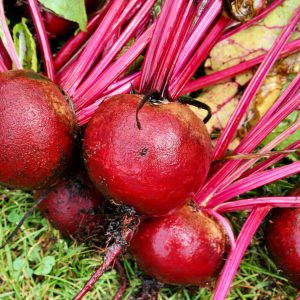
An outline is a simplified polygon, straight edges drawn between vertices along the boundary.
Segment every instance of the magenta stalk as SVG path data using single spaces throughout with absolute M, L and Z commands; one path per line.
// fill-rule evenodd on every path
M 268 213 L 270 209 L 268 208 L 257 208 L 253 209 L 242 228 L 237 240 L 235 249 L 231 252 L 227 258 L 220 277 L 217 282 L 217 284 L 213 298 L 213 300 L 225 300 L 230 288 L 232 282 L 238 268 L 247 248 L 251 241 L 254 235 L 262 221 Z
M 53 81 L 55 82 L 55 72 L 52 58 L 52 54 L 50 48 L 48 37 L 46 31 L 42 18 L 37 2 L 37 0 L 28 0 L 28 3 L 30 11 L 35 27 L 41 47 L 41 51 L 42 53 L 46 71 L 47 76 Z

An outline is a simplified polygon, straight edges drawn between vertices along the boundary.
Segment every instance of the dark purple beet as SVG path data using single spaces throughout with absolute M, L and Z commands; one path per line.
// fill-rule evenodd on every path
M 35 189 L 47 187 L 54 184 L 62 179 L 68 171 L 72 163 L 76 146 L 77 132 L 78 128 L 74 113 L 61 91 L 55 84 L 45 77 L 31 71 L 26 71 L 8 71 L 0 74 L 0 163 L 0 183 L 9 187 L 28 189 Z
M 266 237 L 266 242 L 269 253 L 276 264 L 282 270 L 284 274 L 296 287 L 300 288 L 300 209 L 290 208 L 285 209 L 281 208 L 272 210 L 266 230 L 265 239 Z M 291 194 L 293 196 L 300 196 L 300 187 L 293 190 Z
M 164 217 L 149 219 L 145 220 L 140 226 L 132 240 L 129 249 L 140 266 L 145 273 L 164 283 L 180 285 L 195 285 L 202 286 L 210 282 L 217 274 L 223 264 L 225 256 L 226 241 L 226 237 L 219 223 L 205 213 L 188 206 L 185 206 L 171 215 Z
M 105 219 L 103 211 L 103 198 L 99 191 L 93 185 L 84 171 L 80 171 L 74 176 L 69 179 L 65 180 L 48 190 L 40 191 L 35 194 L 35 198 L 42 196 L 46 197 L 38 207 L 42 213 L 54 228 L 58 229 L 64 236 L 70 237 L 82 242 L 91 241 L 99 241 L 103 236 L 105 224 Z

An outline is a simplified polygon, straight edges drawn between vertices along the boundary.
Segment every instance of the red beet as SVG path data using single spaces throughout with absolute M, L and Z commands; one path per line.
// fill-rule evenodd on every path
M 273 210 L 270 216 L 265 235 L 268 250 L 272 258 L 278 267 L 283 270 L 284 275 L 291 280 L 291 281 L 296 287 L 300 288 L 300 209 L 290 208 L 285 209 L 279 208 Z M 291 196 L 300 196 L 300 188 L 296 188 L 292 193 Z
M 142 269 L 146 273 L 161 282 L 169 284 L 188 285 L 197 285 L 202 286 L 208 283 L 216 276 L 222 265 L 224 260 L 226 244 L 226 237 L 221 227 L 218 222 L 210 217 L 205 213 L 192 208 L 187 205 L 171 215 L 165 217 L 149 219 L 143 222 L 140 226 L 138 231 L 131 241 L 130 250 L 136 260 Z
M 36 194 L 36 198 L 45 195 L 45 198 L 38 207 L 53 227 L 59 230 L 64 236 L 71 237 L 79 241 L 95 241 L 99 240 L 104 232 L 104 218 L 102 205 L 103 199 L 102 195 L 94 186 L 89 179 L 86 173 L 81 171 L 69 179 L 63 181 L 49 190 L 40 191 Z
M 108 101 L 102 103 L 87 127 L 84 142 L 84 156 L 86 165 L 90 178 L 102 192 L 112 198 L 117 202 L 131 206 L 141 213 L 154 216 L 166 214 L 182 206 L 192 197 L 194 192 L 203 184 L 209 169 L 211 158 L 211 141 L 205 126 L 201 120 L 185 105 L 177 103 L 157 104 L 146 103 L 138 115 L 143 129 L 138 129 L 136 119 L 136 110 L 143 96 L 133 95 L 119 95 L 113 97 Z
M 0 165 L 0 183 L 7 186 L 12 187 L 28 189 L 33 189 L 42 188 L 54 184 L 64 176 L 72 162 L 74 150 L 76 146 L 77 125 L 74 113 L 59 88 L 46 77 L 30 71 L 9 71 L 0 74 Z

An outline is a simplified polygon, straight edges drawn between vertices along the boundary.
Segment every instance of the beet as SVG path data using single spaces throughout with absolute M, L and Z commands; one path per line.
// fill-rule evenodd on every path
M 111 98 L 100 105 L 87 127 L 84 142 L 84 153 L 85 163 L 90 177 L 94 183 L 103 193 L 117 202 L 131 206 L 141 213 L 153 216 L 166 214 L 182 206 L 192 197 L 194 192 L 203 184 L 207 175 L 211 159 L 211 141 L 205 126 L 201 120 L 185 105 L 178 103 L 155 104 L 146 103 L 139 113 L 139 119 L 143 129 L 138 129 L 136 119 L 136 110 L 143 96 L 135 95 L 119 95 Z
M 85 172 L 81 171 L 74 176 L 63 181 L 49 190 L 41 191 L 37 192 L 35 197 L 46 196 L 38 207 L 42 213 L 52 226 L 57 229 L 65 236 L 70 237 L 82 242 L 91 241 L 97 241 L 100 239 L 104 232 L 105 219 L 103 211 L 103 198 L 100 192 L 93 185 Z
M 203 212 L 188 206 L 185 206 L 173 214 L 165 217 L 156 218 L 145 220 L 140 226 L 132 240 L 129 249 L 144 272 L 163 283 L 182 285 L 195 285 L 202 286 L 210 282 L 217 274 L 223 264 L 225 254 L 226 242 L 226 237 L 219 223 Z
M 298 288 L 300 288 L 300 209 L 296 208 L 278 208 L 272 210 L 266 230 L 265 235 L 268 252 L 278 267 L 282 270 L 284 275 Z M 300 196 L 300 187 L 292 191 L 291 196 Z
M 59 88 L 47 78 L 31 71 L 8 71 L 0 74 L 0 166 L 0 183 L 9 187 L 28 189 L 33 189 L 42 188 L 53 184 L 59 181 L 67 172 L 71 164 L 76 145 L 77 125 L 75 116 L 70 106 Z

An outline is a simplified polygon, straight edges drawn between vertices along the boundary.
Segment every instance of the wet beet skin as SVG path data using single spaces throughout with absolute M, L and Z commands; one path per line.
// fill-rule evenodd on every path
M 91 241 L 98 241 L 104 232 L 104 223 L 105 223 L 102 205 L 103 203 L 103 198 L 100 192 L 93 185 L 85 172 L 81 171 L 74 176 L 63 181 L 51 189 L 37 192 L 35 195 L 36 198 L 42 196 L 46 197 L 39 206 L 41 212 L 54 228 L 58 229 L 64 236 L 70 237 L 82 242 Z
M 207 175 L 211 159 L 211 141 L 205 126 L 201 120 L 185 105 L 177 103 L 171 103 L 155 105 L 147 102 L 138 114 L 142 129 L 138 130 L 135 113 L 142 97 L 137 95 L 118 95 L 101 104 L 86 130 L 84 142 L 84 154 L 85 162 L 90 178 L 103 193 L 120 203 L 132 206 L 138 211 L 144 214 L 154 216 L 166 214 L 181 206 L 189 200 L 198 188 L 202 186 Z
M 46 78 L 36 73 L 29 71 L 9 71 L 0 74 L 0 184 L 15 188 L 34 189 L 41 188 L 56 183 L 67 171 L 71 163 L 76 142 L 77 126 L 75 116 L 70 106 L 67 102 L 64 96 L 57 86 Z
M 202 286 L 210 282 L 217 274 L 224 261 L 226 242 L 226 237 L 220 225 L 205 213 L 196 210 L 188 206 L 185 206 L 171 215 L 164 217 L 148 219 L 141 224 L 138 231 L 131 242 L 129 249 L 143 271 L 163 283 L 181 285 L 195 285 Z
M 269 253 L 278 267 L 283 270 L 283 274 L 297 287 L 300 288 L 300 209 L 290 208 L 285 209 L 281 208 L 272 210 L 266 230 L 266 242 Z M 291 195 L 296 196 L 300 196 L 300 188 L 294 190 Z

